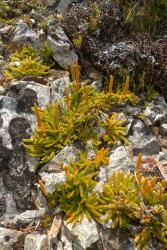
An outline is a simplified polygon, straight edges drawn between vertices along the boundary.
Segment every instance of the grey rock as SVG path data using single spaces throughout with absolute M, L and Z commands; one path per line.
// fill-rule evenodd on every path
M 6 109 L 12 111 L 16 110 L 17 103 L 15 99 L 11 97 L 5 96 L 0 96 L 0 109 Z
M 33 82 L 29 82 L 26 86 L 26 89 L 31 89 L 36 92 L 38 105 L 41 107 L 46 107 L 46 105 L 44 105 L 48 102 L 49 104 L 50 100 L 50 90 L 49 86 L 42 85 L 38 83 Z
M 132 129 L 133 133 L 146 133 L 147 129 L 147 128 L 143 122 L 139 120 L 137 120 L 134 124 Z
M 17 210 L 15 202 L 13 200 L 12 192 L 9 192 L 5 190 L 4 186 L 3 186 L 0 193 L 1 198 L 0 203 L 1 210 L 0 213 L 1 211 L 0 218 L 0 223 L 5 222 L 5 223 L 9 221 L 9 222 L 13 220 L 15 215 L 19 214 L 18 213 L 18 210 Z
M 163 164 L 163 162 L 165 167 L 167 160 L 167 149 L 163 148 L 162 147 L 162 151 L 159 152 L 158 158 L 159 162 Z M 165 169 L 165 168 L 164 167 L 164 169 Z
M 124 146 L 119 146 L 121 147 L 117 147 L 115 150 L 111 151 L 109 165 L 106 169 L 108 169 L 108 173 L 109 173 L 108 177 L 110 177 L 113 171 L 118 171 L 122 170 L 126 172 L 127 174 L 133 168 L 133 164 L 130 159 L 129 154 L 129 148 Z
M 92 80 L 96 81 L 101 80 L 102 82 L 102 76 L 99 71 L 98 71 L 93 67 L 89 67 L 91 68 L 87 68 L 86 73 L 88 75 L 88 79 L 89 78 Z
M 19 224 L 24 225 L 33 221 L 40 218 L 43 214 L 44 216 L 45 210 L 44 208 L 41 208 L 37 210 L 28 210 L 18 215 L 16 215 L 13 221 L 14 224 L 21 223 Z
M 125 173 L 129 173 L 132 170 L 134 170 L 134 164 L 131 160 L 129 156 L 128 147 L 120 146 L 115 149 L 116 150 L 111 151 L 110 159 L 109 161 L 109 165 L 105 167 L 101 167 L 100 169 L 99 176 L 100 180 L 95 188 L 96 191 L 100 191 L 101 189 L 101 185 L 107 182 L 107 180 L 111 178 L 113 172 L 124 171 Z
M 69 84 L 70 86 L 70 81 L 69 77 L 64 77 L 59 79 L 58 79 L 51 83 L 51 102 L 55 102 L 63 98 L 64 96 L 64 90 L 66 86 L 68 88 Z
M 162 134 L 162 135 L 167 136 L 167 124 L 164 123 L 160 125 L 160 130 Z
M 123 112 L 125 112 L 129 115 L 135 117 L 136 117 L 141 113 L 142 109 L 142 107 L 138 106 L 133 106 L 126 104 L 124 108 Z
M 102 80 L 101 79 L 99 80 L 94 81 L 91 85 L 98 91 L 100 92 L 102 89 Z
M 47 248 L 47 238 L 46 234 L 32 233 L 30 234 L 29 234 L 25 237 L 24 250 L 46 250 Z
M 53 193 L 55 189 L 55 185 L 57 184 L 61 184 L 61 183 L 65 182 L 66 178 L 65 172 L 64 171 L 60 173 L 49 173 L 43 172 L 39 174 L 42 180 L 45 184 L 46 191 L 51 194 Z
M 73 250 L 73 245 L 70 235 L 66 235 L 66 231 L 64 226 L 62 226 L 61 230 L 61 234 L 60 238 L 63 245 L 63 250 Z
M 0 95 L 3 95 L 5 89 L 1 86 L 0 87 Z
M 27 45 L 31 45 L 36 49 L 37 49 L 41 48 L 42 44 L 40 40 L 38 35 L 30 28 L 29 27 L 23 20 L 19 20 L 16 24 L 10 41 L 15 42 L 19 44 Z
M 137 154 L 142 153 L 144 155 L 155 155 L 159 153 L 160 149 L 160 145 L 157 139 L 151 135 L 146 135 L 148 136 L 141 134 L 143 133 L 137 133 L 137 132 L 132 135 L 134 136 L 130 136 L 129 139 L 133 145 L 133 151 L 134 155 L 139 155 Z
M 48 239 L 48 246 L 49 250 L 53 250 L 55 249 L 55 245 L 59 245 L 60 250 L 61 248 L 60 241 L 59 243 L 57 237 L 61 227 L 62 221 L 62 219 L 57 217 L 58 216 L 55 216 L 52 223 L 51 227 L 48 231 L 47 237 Z
M 94 221 L 89 221 L 85 215 L 84 217 L 81 222 L 80 222 L 73 227 L 72 223 L 68 224 L 65 223 L 65 227 L 66 233 L 67 236 L 72 238 L 73 240 L 75 237 L 75 244 L 78 245 L 78 249 L 86 249 L 89 247 L 99 239 L 99 236 L 96 224 Z
M 63 78 L 69 77 L 70 73 L 68 71 L 62 70 L 50 69 L 48 73 L 49 73 L 49 80 L 52 81 L 57 80 Z
M 0 56 L 2 56 L 5 50 L 5 48 L 3 43 L 0 39 Z
M 19 231 L 14 230 L 1 227 L 0 228 L 0 250 L 13 250 L 14 248 L 15 243 L 16 243 L 23 240 L 24 238 L 24 233 Z
M 91 249 L 102 250 L 100 249 L 111 250 L 124 250 L 122 249 L 129 250 L 137 250 L 135 246 L 135 243 L 133 238 L 127 237 L 127 233 L 122 231 L 123 230 L 118 231 L 116 230 L 112 230 L 110 224 L 110 228 L 107 228 L 103 226 L 99 226 L 99 230 L 100 240 L 96 243 L 95 243 Z
M 76 147 L 71 145 L 67 145 L 47 164 L 45 170 L 49 172 L 61 172 L 63 170 L 63 166 L 66 165 L 70 164 L 71 161 L 76 161 L 78 158 L 78 151 Z
M 35 102 L 36 103 L 41 107 L 45 107 L 46 102 L 50 102 L 50 90 L 49 86 L 43 85 L 33 81 L 18 81 L 14 83 L 13 84 L 13 85 L 9 87 L 6 91 L 6 95 L 7 95 L 16 99 L 17 101 L 17 112 L 20 113 L 32 113 L 32 105 L 33 107 Z
M 57 245 L 57 250 L 64 250 L 62 242 L 59 241 Z
M 65 34 L 62 28 L 58 27 L 54 29 L 54 35 L 49 35 L 47 39 L 49 47 L 50 47 L 53 53 L 53 57 L 54 59 L 62 68 L 67 69 L 70 67 L 72 61 L 76 61 L 78 60 L 78 56 L 76 54 L 72 48 L 71 50 L 71 45 L 69 40 L 67 36 Z
M 8 25 L 10 26 L 6 26 L 0 29 L 0 35 L 9 34 L 10 30 L 11 32 L 12 26 L 13 25 Z
M 164 99 L 164 98 L 160 96 L 153 99 L 153 100 L 144 111 L 144 121 L 147 126 L 149 126 L 155 124 L 157 122 L 161 122 L 167 118 L 167 104 Z
M 73 2 L 75 2 L 75 0 L 60 0 L 56 8 L 59 12 L 64 13 L 67 9 L 69 5 Z M 50 1 L 53 2 L 53 0 Z
M 0 217 L 5 213 L 6 209 L 6 200 L 4 194 L 0 193 Z M 2 191 L 1 190 L 1 192 L 2 192 Z
M 58 0 L 46 0 L 47 7 L 48 6 L 54 6 L 57 1 Z
M 12 192 L 7 191 L 4 186 L 3 183 L 3 179 L 4 178 L 0 177 L 0 221 L 3 221 L 10 220 L 14 219 L 14 214 L 15 216 L 18 212 L 14 200 L 13 202 Z

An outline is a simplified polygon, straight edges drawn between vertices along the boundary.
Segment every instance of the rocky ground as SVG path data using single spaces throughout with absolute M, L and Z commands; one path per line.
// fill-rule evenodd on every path
M 140 97 L 140 101 L 137 106 L 132 106 L 127 103 L 117 108 L 117 114 L 126 120 L 127 126 L 126 132 L 129 145 L 124 145 L 120 142 L 109 151 L 109 164 L 106 168 L 100 167 L 97 189 L 110 178 L 113 172 L 122 170 L 126 173 L 134 173 L 135 165 L 138 154 L 142 152 L 143 160 L 142 168 L 146 176 L 158 176 L 159 180 L 167 178 L 166 168 L 167 164 L 167 108 L 166 97 L 167 85 L 166 56 L 167 41 L 165 31 L 159 36 L 148 39 L 152 47 L 158 48 L 156 52 L 146 50 L 145 41 L 141 39 L 140 49 L 135 47 L 140 35 L 134 39 L 121 38 L 117 41 L 107 38 L 96 43 L 99 38 L 97 34 L 102 32 L 102 27 L 86 37 L 81 47 L 74 41 L 71 32 L 79 32 L 83 37 L 87 35 L 80 23 L 81 30 L 76 30 L 71 19 L 75 17 L 76 8 L 83 8 L 83 14 L 86 7 L 82 6 L 84 1 L 77 1 L 76 6 L 74 1 L 53 1 L 47 0 L 47 6 L 42 10 L 42 1 L 39 1 L 40 8 L 34 8 L 30 7 L 9 11 L 10 20 L 14 18 L 12 22 L 4 22 L 5 16 L 0 21 L 0 250 L 23 250 L 69 250 L 96 249 L 103 250 L 120 249 L 132 250 L 136 249 L 135 243 L 128 231 L 119 229 L 111 230 L 105 225 L 98 224 L 94 220 L 89 221 L 86 216 L 74 228 L 71 223 L 67 224 L 66 219 L 57 205 L 51 218 L 46 198 L 40 188 L 39 179 L 44 183 L 47 193 L 52 194 L 56 184 L 65 182 L 65 171 L 59 166 L 70 164 L 71 159 L 77 160 L 79 148 L 78 144 L 73 142 L 66 146 L 56 154 L 52 160 L 46 164 L 38 171 L 34 171 L 33 165 L 39 160 L 31 157 L 24 151 L 22 139 L 29 138 L 33 135 L 36 122 L 36 118 L 31 108 L 36 102 L 40 108 L 46 108 L 46 102 L 53 103 L 63 98 L 65 89 L 71 83 L 70 72 L 71 62 L 79 60 L 81 75 L 81 81 L 87 79 L 99 92 L 105 85 L 105 78 L 107 70 L 119 78 L 117 73 L 126 68 L 130 69 L 130 73 L 145 61 L 146 69 L 146 75 L 150 79 L 151 75 L 161 71 L 152 82 L 150 93 L 145 86 L 143 94 L 136 86 L 137 93 Z M 50 68 L 46 76 L 25 75 L 8 79 L 4 72 L 9 68 L 11 54 L 18 50 L 18 45 L 30 45 L 39 51 L 46 40 L 51 51 L 54 63 Z M 149 249 L 165 249 L 156 241 L 147 245 Z M 93 151 L 90 140 L 86 145 L 90 156 Z M 11 9 L 14 1 L 5 1 Z M 151 95 L 155 93 L 154 88 L 161 92 L 154 97 Z M 158 87 L 158 80 L 163 83 Z M 64 14 L 65 18 L 60 22 Z M 69 31 L 67 28 L 69 21 Z M 148 94 L 148 99 L 144 98 Z M 148 63 L 151 69 L 147 67 Z

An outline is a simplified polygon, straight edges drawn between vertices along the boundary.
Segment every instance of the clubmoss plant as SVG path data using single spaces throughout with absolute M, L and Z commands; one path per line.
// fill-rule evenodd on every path
M 10 9 L 10 8 L 7 2 L 3 0 L 0 2 L 0 17 L 1 19 L 5 19 L 7 16 Z
M 67 223 L 73 222 L 74 226 L 79 220 L 80 222 L 85 214 L 90 221 L 92 217 L 93 217 L 97 219 L 102 215 L 98 212 L 98 201 L 96 197 L 96 195 L 93 191 L 94 187 L 96 186 L 96 182 L 93 178 L 98 174 L 95 172 L 88 174 L 86 173 L 85 169 L 81 170 L 79 170 L 77 166 L 71 165 L 73 166 L 70 166 L 66 167 L 66 182 L 60 186 L 57 190 L 59 193 L 59 197 L 58 201 L 60 208 L 64 211 L 68 218 L 67 219 Z
M 96 151 L 96 155 L 94 159 L 90 160 L 87 159 L 87 154 L 84 152 L 80 153 L 78 162 L 71 162 L 71 164 L 65 167 L 66 179 L 65 183 L 60 185 L 56 185 L 55 192 L 49 196 L 49 203 L 51 208 L 53 208 L 55 204 L 54 202 L 57 202 L 62 210 L 63 210 L 67 217 L 67 223 L 73 223 L 73 227 L 77 222 L 81 221 L 84 215 L 90 220 L 93 218 L 99 222 L 100 222 L 101 213 L 99 211 L 99 202 L 97 198 L 97 194 L 93 191 L 97 183 L 95 179 L 98 174 L 101 165 L 106 166 L 108 165 L 109 161 L 108 153 L 108 149 L 103 148 Z
M 101 126 L 101 127 L 105 129 L 105 131 L 101 136 L 101 137 L 105 143 L 106 141 L 108 145 L 114 145 L 119 141 L 117 140 L 122 140 L 126 145 L 128 142 L 126 138 L 125 139 L 126 134 L 125 129 L 126 131 L 126 127 L 124 126 L 125 120 L 123 120 L 117 121 L 117 113 L 114 113 L 110 118 L 106 118 L 104 122 L 103 122 L 100 120 L 99 122 Z
M 104 213 L 105 217 L 103 221 L 107 221 L 111 220 L 112 221 L 111 226 L 113 228 L 119 227 L 121 228 L 125 228 L 131 223 L 136 220 L 140 218 L 140 199 L 137 194 L 137 189 L 135 177 L 134 175 L 127 175 L 126 176 L 124 172 L 117 172 L 119 173 L 114 172 L 111 177 L 107 184 L 103 186 L 103 192 L 99 193 L 99 200 L 102 205 L 100 211 Z
M 103 191 L 95 192 L 96 182 L 100 167 L 102 166 L 107 166 L 109 161 L 108 154 L 108 150 L 103 148 L 97 151 L 96 154 L 95 159 L 88 161 L 86 153 L 81 153 L 77 162 L 71 162 L 71 164 L 65 167 L 66 176 L 66 180 L 63 184 L 57 185 L 56 184 L 55 191 L 52 195 L 47 195 L 50 208 L 53 208 L 57 205 L 65 212 L 67 223 L 72 223 L 74 226 L 81 221 L 84 215 L 90 220 L 95 219 L 97 222 L 102 223 L 106 222 L 111 225 L 111 228 L 122 228 L 127 230 L 131 228 L 132 237 L 134 235 L 137 249 L 147 249 L 147 243 L 153 239 L 160 242 L 161 249 L 166 249 L 167 237 L 167 191 L 166 193 L 167 185 L 165 180 L 158 181 L 157 177 L 144 177 L 141 171 L 142 161 L 142 155 L 139 154 L 136 165 L 136 169 L 134 174 L 126 174 L 121 171 L 117 172 L 113 172 L 107 183 L 103 185 L 102 190 Z
M 114 228 L 118 227 L 123 228 L 127 228 L 131 225 L 140 226 L 140 231 L 136 233 L 135 239 L 138 249 L 146 249 L 147 244 L 150 239 L 155 238 L 159 240 L 162 245 L 162 249 L 167 249 L 165 247 L 167 243 L 167 207 L 166 203 L 167 199 L 167 191 L 166 193 L 167 183 L 163 180 L 158 182 L 157 177 L 144 177 L 139 170 L 142 164 L 142 157 L 140 153 L 137 161 L 135 173 L 127 175 L 123 172 L 113 173 L 111 179 L 109 179 L 107 184 L 103 186 L 103 191 L 99 193 L 99 202 L 101 203 L 99 212 L 105 214 L 103 221 L 111 221 L 111 227 Z
M 42 59 L 35 49 L 30 46 L 25 46 L 20 48 L 10 56 L 10 62 L 7 69 L 4 73 L 4 74 L 8 79 L 17 78 L 24 76 L 43 76 L 48 74 L 48 69 L 49 71 L 50 66 L 47 66 L 43 61 L 47 59 Z
M 97 127 L 101 126 L 106 129 L 106 135 L 103 133 L 103 139 L 111 144 L 115 144 L 117 139 L 125 142 L 125 129 L 123 126 L 123 121 L 116 121 L 116 115 L 111 116 L 111 118 L 102 123 L 99 121 L 99 114 L 101 109 L 107 109 L 111 113 L 110 99 L 113 99 L 112 103 L 115 104 L 122 99 L 122 92 L 118 93 L 99 93 L 91 86 L 87 83 L 79 84 L 79 75 L 78 64 L 75 65 L 72 65 L 71 69 L 73 82 L 68 89 L 65 89 L 65 96 L 63 100 L 54 104 L 47 104 L 45 110 L 40 108 L 35 105 L 33 109 L 35 112 L 37 118 L 37 122 L 35 132 L 32 138 L 24 140 L 24 145 L 26 150 L 31 156 L 39 158 L 39 162 L 36 166 L 42 165 L 54 157 L 55 154 L 65 146 L 70 143 L 79 140 L 85 143 L 90 139 L 94 142 L 95 145 L 99 145 L 99 141 L 100 137 L 97 131 Z M 111 131 L 112 135 L 108 135 Z M 102 101 L 106 98 L 105 102 Z M 128 96 L 128 90 L 126 94 Z M 124 97 L 122 101 L 125 101 Z M 97 102 L 95 101 L 99 98 Z

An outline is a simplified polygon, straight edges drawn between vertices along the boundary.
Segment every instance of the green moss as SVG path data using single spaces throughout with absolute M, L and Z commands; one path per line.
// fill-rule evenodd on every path
M 55 62 L 53 58 L 53 54 L 52 51 L 48 45 L 48 44 L 46 41 L 43 45 L 42 49 L 40 51 L 40 53 L 39 53 L 42 58 L 44 64 L 50 67 L 55 65 Z
M 0 0 L 0 18 L 5 19 L 7 16 L 10 9 L 9 4 L 8 6 L 7 2 L 2 0 L 1 2 Z
M 41 215 L 40 221 L 40 225 L 43 227 L 41 228 L 46 228 L 50 227 L 53 220 L 52 216 L 51 216 L 46 213 L 42 216 Z
M 125 137 L 126 135 L 126 131 L 125 133 L 126 127 L 124 126 L 125 120 L 117 121 L 117 115 L 115 112 L 110 118 L 106 118 L 104 122 L 99 121 L 101 127 L 105 129 L 105 131 L 101 136 L 104 141 L 107 142 L 108 145 L 114 145 L 120 140 L 122 140 L 126 145 L 128 142 Z
M 77 71 L 73 82 L 68 89 L 65 89 L 65 96 L 63 101 L 53 104 L 47 104 L 47 109 L 45 110 L 40 108 L 35 105 L 34 109 L 37 119 L 37 123 L 34 135 L 31 139 L 24 139 L 24 146 L 28 154 L 34 157 L 40 158 L 37 166 L 41 165 L 53 158 L 56 153 L 69 143 L 79 140 L 85 143 L 91 139 L 95 145 L 101 144 L 100 141 L 113 145 L 119 140 L 126 142 L 125 137 L 125 128 L 123 125 L 123 121 L 117 121 L 115 113 L 110 119 L 106 118 L 104 122 L 101 122 L 99 116 L 100 112 L 107 109 L 109 114 L 111 113 L 112 106 L 118 103 L 128 101 L 129 95 L 131 100 L 137 100 L 137 97 L 131 93 L 129 94 L 127 88 L 118 93 L 112 92 L 110 87 L 110 92 L 96 92 L 94 88 L 87 83 L 80 84 L 78 80 L 79 72 Z M 97 130 L 101 125 L 107 131 L 101 135 Z M 72 74 L 74 77 L 74 72 Z
M 96 152 L 95 160 L 87 160 L 87 153 L 81 153 L 77 162 L 73 162 L 68 166 L 65 167 L 66 177 L 66 181 L 60 185 L 56 185 L 55 191 L 48 199 L 53 209 L 56 204 L 64 211 L 68 223 L 73 223 L 73 227 L 77 223 L 81 221 L 84 215 L 90 220 L 94 219 L 100 223 L 109 223 L 113 229 L 118 228 L 123 228 L 127 230 L 132 227 L 134 229 L 130 232 L 135 238 L 137 249 L 146 249 L 148 242 L 153 239 L 157 239 L 161 244 L 162 249 L 165 249 L 167 241 L 167 207 L 166 203 L 167 199 L 167 194 L 166 190 L 167 186 L 167 181 L 158 181 L 158 177 L 144 177 L 141 172 L 142 161 L 142 157 L 141 153 L 138 157 L 136 165 L 136 170 L 134 174 L 126 174 L 122 171 L 114 172 L 108 180 L 108 182 L 102 186 L 102 191 L 95 192 L 97 183 L 96 180 L 101 166 L 108 165 L 109 161 L 108 154 L 108 150 L 102 149 Z
M 99 211 L 99 202 L 97 198 L 97 194 L 95 193 L 94 188 L 97 184 L 95 178 L 99 171 L 101 165 L 107 165 L 109 161 L 108 154 L 108 150 L 103 148 L 97 151 L 96 154 L 95 159 L 88 161 L 86 153 L 80 153 L 78 162 L 73 162 L 68 166 L 65 167 L 66 179 L 65 183 L 56 186 L 54 194 L 49 196 L 49 201 L 50 207 L 54 207 L 54 201 L 56 201 L 59 205 L 66 215 L 67 219 L 67 223 L 72 222 L 74 226 L 77 222 L 81 221 L 84 215 L 90 220 L 93 218 L 100 222 L 101 213 Z
M 20 48 L 14 53 L 10 55 L 10 61 L 11 61 L 8 65 L 7 69 L 4 73 L 4 74 L 8 79 L 17 78 L 24 76 L 43 76 L 48 74 L 49 66 L 45 65 L 42 58 L 40 58 L 40 56 L 35 49 L 30 46 L 27 46 Z
M 118 227 L 123 228 L 127 228 L 131 225 L 137 225 L 140 227 L 140 231 L 136 234 L 135 239 L 138 249 L 146 249 L 147 244 L 150 239 L 155 238 L 159 240 L 162 244 L 162 249 L 166 246 L 167 240 L 167 208 L 166 204 L 167 198 L 167 193 L 166 191 L 167 185 L 166 181 L 158 181 L 156 177 L 145 177 L 139 172 L 139 168 L 141 168 L 142 159 L 140 154 L 136 166 L 136 170 L 135 174 L 131 174 L 127 175 L 123 172 L 113 173 L 107 184 L 103 186 L 103 191 L 99 193 L 99 201 L 101 204 L 99 212 L 105 215 L 102 221 L 111 221 L 111 227 L 114 228 Z
M 121 227 L 125 228 L 131 223 L 136 220 L 140 219 L 140 199 L 138 195 L 137 194 L 137 188 L 136 181 L 134 175 L 125 175 L 124 172 L 117 172 L 119 173 L 114 172 L 106 185 L 103 186 L 103 191 L 99 193 L 99 200 L 102 205 L 100 211 L 104 213 L 106 215 L 104 220 L 102 221 L 107 221 L 111 220 L 111 226 L 112 228 Z
M 130 1 L 130 3 L 125 4 L 124 7 L 124 11 L 125 23 L 132 26 L 136 32 L 149 32 L 158 33 L 163 31 L 160 28 L 162 24 L 163 20 L 164 21 L 166 22 L 167 14 L 167 1 L 165 0 L 153 1 L 155 0 L 150 0 L 148 1 L 142 1 L 142 3 L 135 1 Z

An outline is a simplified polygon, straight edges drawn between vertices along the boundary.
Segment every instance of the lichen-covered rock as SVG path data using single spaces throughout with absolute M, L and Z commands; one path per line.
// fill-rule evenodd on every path
M 163 136 L 167 136 L 167 123 L 163 123 L 162 125 L 161 123 L 160 130 Z
M 0 228 L 0 250 L 13 250 L 16 244 L 17 243 L 23 240 L 24 238 L 24 233 L 20 231 L 9 229 L 1 227 Z
M 16 215 L 13 221 L 12 222 L 13 224 L 17 224 L 19 223 L 21 225 L 25 225 L 31 222 L 35 222 L 34 221 L 39 219 L 43 214 L 44 216 L 45 210 L 44 208 L 41 208 L 37 210 L 28 210 L 20 214 Z
M 51 194 L 55 191 L 55 185 L 57 184 L 61 184 L 66 181 L 65 171 L 58 173 L 52 173 L 42 172 L 41 171 L 40 176 L 45 185 L 46 191 Z
M 110 228 L 105 227 L 103 226 L 99 226 L 99 231 L 100 239 L 89 248 L 91 250 L 99 250 L 103 249 L 108 250 L 124 250 L 122 249 L 129 250 L 136 250 L 134 239 L 130 237 L 127 232 L 125 232 L 122 230 L 119 231 L 113 230 Z
M 20 113 L 32 113 L 32 108 L 34 105 L 34 103 L 39 103 L 37 104 L 41 107 L 46 107 L 46 102 L 50 102 L 50 89 L 48 86 L 40 84 L 36 82 L 32 81 L 18 81 L 14 84 L 10 86 L 5 90 L 5 94 L 8 96 L 13 97 L 17 100 L 17 112 Z
M 151 135 L 144 135 L 141 133 L 134 133 L 133 136 L 130 136 L 130 140 L 133 145 L 133 151 L 134 155 L 139 155 L 137 154 L 142 153 L 144 155 L 155 155 L 159 153 L 160 151 L 160 144 L 157 139 L 157 138 Z
M 76 147 L 72 145 L 67 145 L 52 159 L 51 160 L 44 168 L 45 171 L 50 172 L 61 172 L 63 170 L 63 166 L 66 165 L 70 164 L 71 161 L 76 161 L 78 158 L 78 151 Z
M 76 246 L 78 246 L 78 249 L 86 249 L 89 247 L 99 239 L 99 236 L 96 224 L 94 221 L 89 221 L 85 215 L 83 219 L 81 222 L 79 222 L 74 228 L 72 224 L 67 224 L 65 225 L 65 229 L 67 237 L 71 237 L 75 243 Z M 75 249 L 77 249 L 76 247 Z
M 113 171 L 120 171 L 122 170 L 128 173 L 135 168 L 134 167 L 134 166 L 130 159 L 128 149 L 128 147 L 120 146 L 115 149 L 116 150 L 111 151 L 109 164 L 107 168 L 101 168 L 101 170 L 100 172 L 105 175 L 104 179 L 106 180 L 112 176 Z
M 48 239 L 48 244 L 49 250 L 54 250 L 56 245 L 57 245 L 57 249 L 59 249 L 60 248 L 61 250 L 61 246 L 60 242 L 61 244 L 60 240 L 58 243 L 58 235 L 61 228 L 62 223 L 62 219 L 61 217 L 59 218 L 56 216 L 55 216 L 52 222 L 51 228 L 48 231 L 47 237 Z
M 154 98 L 151 103 L 150 102 L 148 106 L 144 111 L 144 121 L 148 127 L 149 126 L 155 124 L 157 122 L 165 122 L 167 118 L 167 105 L 164 98 L 161 96 L 157 96 L 159 97 Z
M 76 61 L 78 60 L 78 56 L 77 55 L 71 47 L 71 46 L 70 42 L 68 38 L 65 34 L 62 28 L 58 27 L 54 27 L 52 32 L 51 33 L 48 37 L 48 44 L 51 49 L 53 53 L 53 57 L 54 59 L 62 68 L 67 69 L 70 67 L 72 61 Z
M 16 24 L 11 37 L 11 42 L 13 42 L 17 43 L 21 45 L 26 45 L 24 44 L 31 45 L 37 49 L 41 48 L 42 44 L 39 38 L 39 37 L 34 30 L 29 27 L 23 20 L 19 20 Z
M 34 188 L 35 178 L 32 168 L 34 164 L 34 160 L 29 157 L 25 152 L 23 146 L 22 139 L 28 138 L 32 135 L 34 128 L 36 119 L 31 109 L 35 102 L 44 107 L 46 101 L 50 101 L 50 97 L 47 86 L 45 86 L 32 82 L 18 82 L 18 84 L 11 86 L 5 90 L 4 96 L 0 95 L 0 164 L 1 178 L 0 201 L 0 215 L 2 220 L 11 222 L 17 215 L 19 219 L 19 214 L 29 209 L 34 209 L 34 203 L 32 195 L 32 191 Z M 28 212 L 25 212 L 25 217 L 26 215 Z
M 47 248 L 47 236 L 45 234 L 41 234 L 36 232 L 34 233 L 29 234 L 25 237 L 24 250 L 46 250 Z
M 60 0 L 57 6 L 56 7 L 57 10 L 62 13 L 65 12 L 70 4 L 76 2 L 76 0 Z
M 70 83 L 70 81 L 69 77 L 65 77 L 58 79 L 52 82 L 51 85 L 51 101 L 54 102 L 55 102 L 63 98 L 64 96 L 64 89 L 68 87 Z

